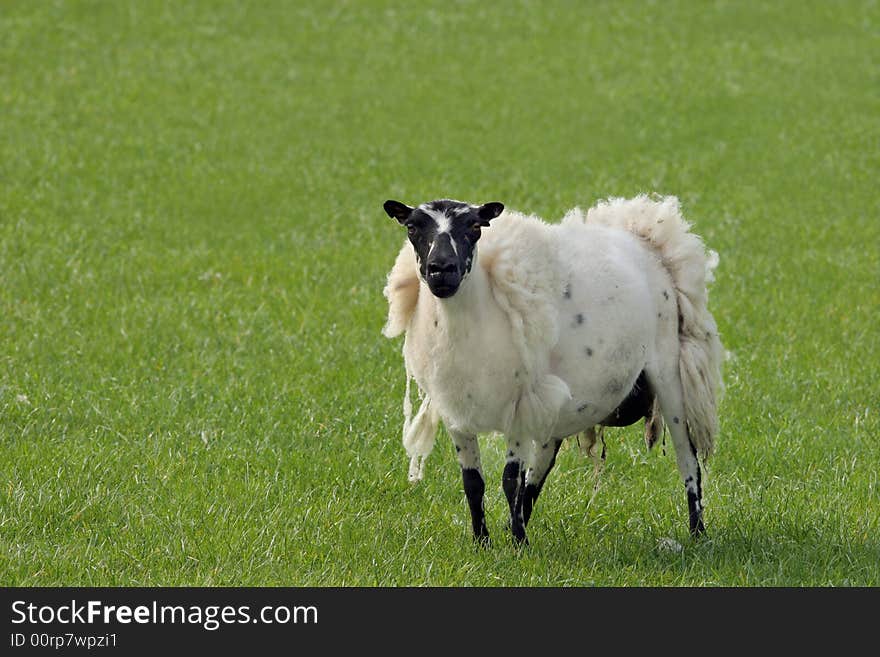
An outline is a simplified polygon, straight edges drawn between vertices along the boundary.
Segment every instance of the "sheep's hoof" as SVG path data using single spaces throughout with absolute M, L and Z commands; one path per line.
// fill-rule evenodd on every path
M 488 531 L 484 526 L 480 531 L 473 533 L 473 539 L 474 543 L 480 547 L 490 547 L 490 539 Z
M 690 535 L 694 538 L 699 538 L 705 535 L 706 532 L 701 513 L 697 514 L 691 514 L 689 520 Z
M 688 490 L 687 494 L 689 517 L 689 526 L 690 532 L 693 537 L 697 537 L 705 533 L 705 527 L 702 518 L 703 514 L 703 510 L 698 493 Z
M 524 525 L 521 523 L 515 523 L 512 527 L 512 536 L 515 544 L 519 546 L 528 545 L 528 540 L 526 534 Z

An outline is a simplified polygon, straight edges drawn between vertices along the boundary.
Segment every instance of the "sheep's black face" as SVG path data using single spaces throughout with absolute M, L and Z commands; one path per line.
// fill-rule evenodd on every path
M 480 206 L 475 206 L 462 202 L 445 199 L 425 203 L 414 209 L 400 202 L 389 200 L 384 205 L 385 212 L 407 228 L 409 239 L 415 250 L 421 276 L 433 294 L 440 298 L 448 298 L 455 294 L 464 279 L 470 271 L 473 263 L 475 246 L 480 237 L 481 229 L 502 212 L 504 206 L 500 203 L 490 203 Z

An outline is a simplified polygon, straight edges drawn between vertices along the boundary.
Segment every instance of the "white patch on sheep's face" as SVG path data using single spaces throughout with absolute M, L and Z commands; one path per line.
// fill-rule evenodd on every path
M 386 212 L 407 227 L 408 237 L 414 249 L 421 277 L 435 296 L 445 298 L 453 296 L 471 270 L 476 257 L 475 248 L 481 234 L 481 229 L 502 212 L 503 204 L 491 203 L 479 206 L 448 199 L 443 199 L 422 204 L 415 209 L 395 201 L 388 201 L 385 205 Z
M 436 236 L 429 250 L 428 257 L 430 257 L 431 253 L 438 243 L 440 235 L 451 233 L 452 223 L 452 218 L 443 211 L 436 210 L 428 204 L 424 204 L 417 208 L 435 220 L 436 224 Z M 450 240 L 452 249 L 456 256 L 458 255 L 458 248 L 454 239 Z M 454 216 L 462 216 L 459 214 L 454 214 Z
M 451 229 L 451 221 L 450 216 L 443 211 L 433 209 L 429 204 L 424 204 L 418 208 L 418 209 L 434 219 L 436 223 L 436 231 L 438 234 L 445 233 L 449 233 Z

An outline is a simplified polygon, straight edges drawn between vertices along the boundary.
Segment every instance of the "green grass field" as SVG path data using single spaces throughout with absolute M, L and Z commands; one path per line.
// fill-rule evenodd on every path
M 238 2 L 20 2 L 0 5 L 0 584 L 29 585 L 880 585 L 880 396 L 877 318 L 880 314 L 880 10 L 875 2 Z M 609 431 L 607 464 L 600 475 L 571 447 L 564 449 L 529 526 L 531 547 L 517 552 L 505 534 L 506 505 L 500 485 L 504 443 L 488 436 L 483 442 L 491 548 L 475 548 L 451 442 L 441 434 L 420 486 L 409 485 L 401 434 L 404 375 L 400 344 L 379 335 L 387 311 L 381 291 L 404 233 L 380 208 L 386 197 L 414 203 L 440 197 L 499 202 L 555 221 L 572 205 L 650 191 L 678 195 L 695 229 L 722 257 L 709 301 L 729 352 L 719 448 L 705 476 L 707 539 L 688 539 L 686 501 L 670 448 L 646 452 L 639 427 Z M 664 538 L 682 543 L 682 552 L 663 549 Z

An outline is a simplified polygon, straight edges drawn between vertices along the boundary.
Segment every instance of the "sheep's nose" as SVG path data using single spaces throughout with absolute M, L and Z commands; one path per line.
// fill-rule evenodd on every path
M 427 268 L 428 275 L 439 275 L 453 273 L 457 271 L 456 263 L 452 261 L 433 261 L 428 263 Z

